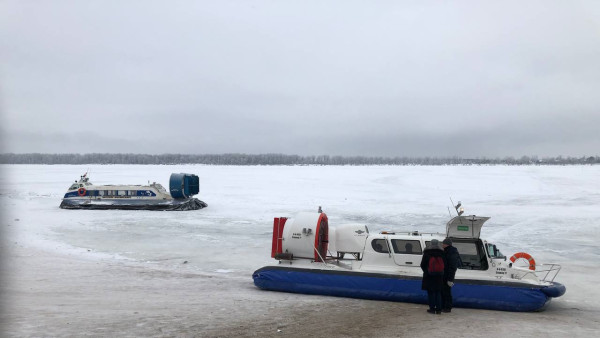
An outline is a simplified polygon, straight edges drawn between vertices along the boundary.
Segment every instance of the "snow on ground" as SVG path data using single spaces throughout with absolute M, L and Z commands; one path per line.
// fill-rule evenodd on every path
M 471 322 L 488 318 L 485 325 L 492 325 L 491 336 L 510 336 L 518 332 L 533 335 L 583 335 L 599 331 L 600 297 L 600 243 L 600 166 L 513 167 L 491 166 L 396 167 L 392 166 L 254 166 L 246 167 L 188 165 L 158 166 L 110 165 L 70 166 L 5 165 L 0 168 L 0 198 L 2 209 L 2 272 L 3 326 L 10 336 L 260 336 L 277 335 L 318 336 L 329 331 L 329 336 L 402 336 L 411 328 L 420 329 L 406 336 L 432 336 L 422 328 L 452 323 L 458 336 L 479 328 Z M 466 213 L 492 217 L 482 231 L 482 236 L 498 245 L 506 256 L 522 250 L 532 254 L 538 262 L 557 262 L 563 267 L 556 280 L 567 286 L 567 294 L 551 303 L 543 313 L 520 314 L 460 308 L 437 322 L 425 314 L 423 305 L 345 299 L 260 291 L 252 285 L 251 272 L 274 261 L 269 257 L 273 217 L 286 216 L 323 207 L 332 225 L 346 223 L 368 224 L 370 230 L 443 232 L 451 199 L 464 203 Z M 198 197 L 209 204 L 207 209 L 182 212 L 103 210 L 62 210 L 57 207 L 69 184 L 87 171 L 93 184 L 145 184 L 153 180 L 167 187 L 170 174 L 177 171 L 200 175 L 201 191 Z M 379 332 L 369 326 L 376 322 Z M 307 328 L 306 320 L 316 323 Z

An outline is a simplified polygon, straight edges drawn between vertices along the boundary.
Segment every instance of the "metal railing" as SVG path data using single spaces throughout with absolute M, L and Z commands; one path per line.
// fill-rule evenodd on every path
M 556 277 L 561 269 L 561 265 L 553 263 L 546 264 L 535 264 L 536 270 L 529 270 L 522 275 L 518 274 L 513 274 L 512 278 L 520 280 L 531 274 L 541 281 L 548 282 L 553 282 Z
M 553 282 L 556 277 L 561 269 L 561 266 L 558 264 L 552 263 L 549 263 L 545 264 L 536 264 L 536 268 L 535 272 L 542 281 L 551 282 Z M 540 268 L 537 267 L 542 267 Z

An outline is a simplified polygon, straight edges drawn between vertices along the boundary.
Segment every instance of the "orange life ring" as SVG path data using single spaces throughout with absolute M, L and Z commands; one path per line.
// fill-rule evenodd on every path
M 517 252 L 519 253 L 515 253 L 510 259 L 510 261 L 514 263 L 516 260 L 522 258 L 528 260 L 529 264 L 529 269 L 535 271 L 536 263 L 532 256 L 527 253 L 523 252 Z
M 85 196 L 86 192 L 86 189 L 82 187 L 78 189 L 77 192 L 79 196 Z

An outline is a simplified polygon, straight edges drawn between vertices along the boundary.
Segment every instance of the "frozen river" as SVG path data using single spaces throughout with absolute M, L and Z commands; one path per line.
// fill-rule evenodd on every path
M 466 213 L 492 217 L 482 231 L 482 237 L 494 242 L 507 257 L 518 251 L 529 252 L 538 262 L 563 264 L 556 281 L 566 284 L 567 294 L 551 303 L 555 307 L 599 311 L 600 293 L 597 287 L 600 282 L 600 166 L 453 166 L 431 167 L 409 166 L 212 166 L 195 165 L 149 166 L 123 165 L 53 165 L 3 165 L 1 169 L 0 198 L 3 211 L 2 236 L 4 245 L 104 261 L 126 262 L 147 268 L 213 276 L 247 283 L 252 293 L 252 271 L 273 262 L 270 256 L 273 217 L 285 216 L 292 217 L 299 211 L 316 211 L 320 205 L 329 217 L 331 225 L 346 223 L 366 223 L 371 231 L 391 230 L 400 231 L 444 232 L 449 215 L 450 198 L 463 204 Z M 68 186 L 86 171 L 94 184 L 144 184 L 155 181 L 167 187 L 170 173 L 191 173 L 199 176 L 201 187 L 198 198 L 208 203 L 208 208 L 184 212 L 104 210 L 64 210 L 57 208 Z
M 350 223 L 365 223 L 374 231 L 382 230 L 444 232 L 451 199 L 464 202 L 466 213 L 493 217 L 482 230 L 482 237 L 495 242 L 507 254 L 523 250 L 544 261 L 568 261 L 575 257 L 582 263 L 596 264 L 600 258 L 598 238 L 600 225 L 600 170 L 599 166 L 571 167 L 506 167 L 502 166 L 396 167 L 392 166 L 346 167 L 304 166 L 141 166 L 121 165 L 99 166 L 18 166 L 2 167 L 1 198 L 7 221 L 17 227 L 5 228 L 9 235 L 18 237 L 24 245 L 38 245 L 59 250 L 71 250 L 160 265 L 169 268 L 248 275 L 257 267 L 270 261 L 270 246 L 273 217 L 292 216 L 299 211 L 316 211 L 320 205 L 331 219 L 331 224 Z M 92 184 L 144 184 L 155 181 L 167 187 L 169 175 L 174 172 L 196 173 L 201 179 L 200 199 L 208 203 L 209 207 L 198 211 L 182 212 L 79 210 L 64 210 L 57 208 L 69 184 L 89 169 Z

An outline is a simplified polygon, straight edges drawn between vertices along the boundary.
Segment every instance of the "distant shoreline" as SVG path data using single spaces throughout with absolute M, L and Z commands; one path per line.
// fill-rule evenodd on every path
M 312 155 L 306 156 L 278 154 L 163 154 L 156 155 L 146 154 L 123 154 L 99 153 L 79 154 L 5 153 L 0 155 L 0 164 L 71 164 L 75 165 L 90 164 L 104 165 L 115 164 L 160 165 L 200 164 L 211 165 L 330 165 L 338 166 L 343 165 L 355 166 L 374 165 L 409 166 L 415 165 L 426 166 L 461 165 L 587 165 L 600 164 L 600 156 L 562 157 L 564 156 L 538 158 L 537 156 L 532 156 L 493 158 L 479 157 L 475 158 L 449 157 L 384 157 Z

